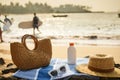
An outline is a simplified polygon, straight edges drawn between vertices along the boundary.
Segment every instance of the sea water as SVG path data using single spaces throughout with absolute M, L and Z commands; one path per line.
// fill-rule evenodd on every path
M 83 40 L 84 44 L 86 39 L 90 41 L 86 41 L 90 43 L 96 41 L 91 41 L 89 36 L 97 36 L 97 43 L 104 42 L 100 40 L 105 40 L 107 39 L 106 43 L 107 42 L 111 42 L 110 40 L 114 40 L 115 44 L 116 44 L 120 43 L 120 19 L 117 14 L 118 13 L 68 13 L 64 13 L 68 15 L 68 17 L 55 17 L 51 16 L 54 14 L 52 13 L 47 14 L 37 14 L 37 15 L 43 23 L 39 28 L 41 32 L 41 35 L 36 29 L 36 35 L 39 39 L 40 38 L 48 37 L 54 40 L 61 40 L 63 44 L 64 42 L 65 41 L 72 40 L 80 42 L 80 41 L 77 40 Z M 33 34 L 33 29 L 22 29 L 18 27 L 18 24 L 23 21 L 29 21 L 33 19 L 33 14 L 8 14 L 8 18 L 12 18 L 15 20 L 10 28 L 11 31 L 7 32 L 3 32 L 3 37 L 4 41 L 9 42 L 9 41 L 13 41 L 13 39 L 17 39 L 20 40 L 22 35 L 27 34 Z M 3 18 L 1 18 L 3 21 L 4 17 L 5 16 L 0 16 Z M 57 41 L 56 42 L 57 44 Z M 108 40 L 109 39 L 109 41 Z

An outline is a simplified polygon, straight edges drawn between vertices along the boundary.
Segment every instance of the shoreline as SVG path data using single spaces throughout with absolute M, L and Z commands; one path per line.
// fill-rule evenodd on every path
M 57 45 L 68 45 L 69 42 L 73 42 L 77 45 L 96 45 L 105 46 L 103 45 L 107 46 L 105 45 L 110 46 L 120 46 L 120 35 L 113 35 L 115 36 L 111 35 L 99 35 L 95 34 L 91 35 L 78 35 L 80 36 L 76 35 L 72 36 L 73 35 L 67 35 L 69 36 L 65 35 L 64 36 L 62 35 L 45 35 L 44 33 L 42 34 L 37 33 L 35 36 L 36 36 L 38 40 L 42 39 L 47 38 L 51 39 L 52 44 Z M 5 42 L 6 43 L 17 42 L 21 42 L 21 39 L 24 34 L 22 34 L 22 33 L 18 35 L 19 34 L 12 34 L 14 33 L 10 34 L 8 33 L 3 33 L 3 39 Z M 32 40 L 31 41 L 29 38 L 27 39 L 30 44 Z
M 120 40 L 115 40 L 105 39 L 107 40 L 101 39 L 102 40 L 94 39 L 52 39 L 48 37 L 44 37 L 44 38 L 38 38 L 38 40 L 39 40 L 43 39 L 48 38 L 50 39 L 52 44 L 55 45 L 60 45 L 65 46 L 69 45 L 70 42 L 76 43 L 74 44 L 79 46 L 80 45 L 85 46 L 89 45 L 102 46 L 120 46 Z M 9 43 L 16 42 L 20 42 L 21 44 L 21 38 L 17 39 L 16 37 L 16 39 L 12 38 L 13 39 L 4 38 L 4 43 Z M 33 40 L 31 39 L 26 39 L 27 41 L 27 43 L 33 43 Z

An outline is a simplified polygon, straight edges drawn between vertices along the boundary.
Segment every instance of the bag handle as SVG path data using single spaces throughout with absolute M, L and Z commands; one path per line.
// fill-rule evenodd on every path
M 35 36 L 27 34 L 26 34 L 22 37 L 22 41 L 21 41 L 25 47 L 25 48 L 29 50 L 27 46 L 26 45 L 26 41 L 27 37 L 31 37 L 34 41 L 35 46 L 33 50 L 34 50 L 39 46 L 37 45 L 38 41 L 37 38 Z

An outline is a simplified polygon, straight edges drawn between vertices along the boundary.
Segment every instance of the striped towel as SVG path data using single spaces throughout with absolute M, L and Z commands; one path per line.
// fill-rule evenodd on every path
M 60 59 L 56 58 L 58 59 L 52 59 L 49 65 L 50 66 L 38 68 L 37 69 L 33 69 L 25 71 L 19 70 L 15 73 L 14 72 L 13 76 L 26 79 L 29 80 L 55 80 L 53 79 L 61 80 L 59 79 L 64 80 L 62 79 L 66 80 L 73 75 L 83 76 L 87 78 L 90 78 L 92 80 L 99 80 L 99 77 L 96 77 L 81 73 L 78 73 L 75 69 L 75 65 L 69 65 L 67 64 L 67 60 Z M 55 78 L 53 78 L 48 74 L 49 72 L 50 71 L 57 68 L 58 66 L 63 65 L 63 64 L 68 66 L 69 70 L 68 71 L 67 75 L 63 75 Z M 88 62 L 88 60 L 90 59 L 86 58 L 81 58 L 77 59 L 77 64 L 89 63 Z

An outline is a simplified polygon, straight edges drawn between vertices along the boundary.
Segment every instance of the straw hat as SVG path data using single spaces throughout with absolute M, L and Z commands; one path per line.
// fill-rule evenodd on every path
M 112 56 L 104 54 L 94 54 L 96 55 L 90 56 L 90 58 L 88 64 L 81 64 L 76 66 L 76 70 L 80 72 L 95 76 L 104 77 L 120 77 L 120 69 L 114 67 L 114 60 Z

